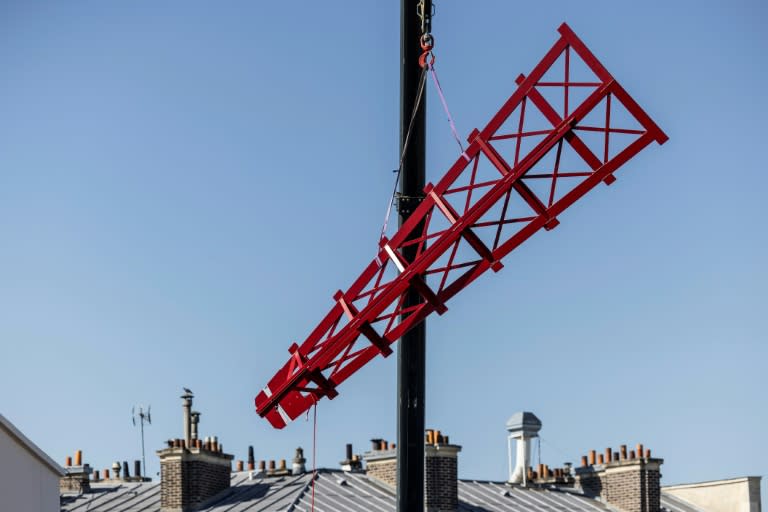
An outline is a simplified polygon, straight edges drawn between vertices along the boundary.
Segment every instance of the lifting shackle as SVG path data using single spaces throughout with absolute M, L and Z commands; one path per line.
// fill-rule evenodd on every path
M 422 51 L 422 53 L 419 58 L 419 64 L 421 68 L 430 67 L 434 64 L 435 58 L 434 54 L 432 52 L 434 45 L 434 38 L 430 33 L 426 33 L 421 36 L 420 40 L 420 44 Z M 427 59 L 431 57 L 428 63 Z

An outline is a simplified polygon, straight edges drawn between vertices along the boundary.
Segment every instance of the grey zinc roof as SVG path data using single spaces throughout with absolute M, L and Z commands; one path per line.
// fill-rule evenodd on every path
M 599 502 L 570 490 L 566 491 L 555 488 L 527 488 L 516 486 L 509 486 L 504 483 L 485 481 L 459 481 L 460 510 L 470 512 L 500 511 L 535 512 L 568 511 L 599 512 L 609 510 L 606 506 Z
M 492 481 L 460 480 L 458 484 L 459 500 L 459 512 L 607 512 L 613 510 L 599 501 L 581 495 L 578 491 L 553 488 L 525 488 Z M 312 502 L 312 474 L 251 479 L 247 472 L 232 473 L 231 487 L 213 498 L 200 510 L 204 512 L 310 512 Z M 347 473 L 337 470 L 320 469 L 315 482 L 315 512 L 394 512 L 396 503 L 394 490 L 361 473 Z M 84 495 L 62 494 L 62 512 L 160 512 L 160 484 L 156 482 L 131 483 L 108 482 L 91 484 L 92 492 Z M 667 512 L 701 512 L 678 499 L 662 496 L 662 509 Z
M 662 509 L 671 512 L 704 512 L 703 510 L 677 497 L 667 494 L 662 489 L 661 500 Z
M 571 512 L 604 512 L 609 510 L 601 503 L 574 493 L 555 490 L 509 487 L 502 483 L 482 481 L 459 481 L 460 512 Z M 232 473 L 232 486 L 212 499 L 201 510 L 208 512 L 310 512 L 312 500 L 312 473 L 304 475 L 250 479 L 247 472 Z M 360 473 L 347 473 L 337 470 L 319 469 L 315 483 L 315 511 L 320 512 L 390 512 L 395 510 L 395 494 L 392 489 Z M 69 512 L 160 512 L 160 484 L 155 482 L 135 483 L 92 483 L 93 492 L 81 495 L 69 494 L 62 495 L 62 511 Z
M 61 498 L 61 510 L 82 512 L 89 511 L 119 511 L 123 512 L 160 511 L 160 483 L 147 482 L 145 483 L 91 483 L 92 492 L 80 495 L 73 493 L 62 493 Z

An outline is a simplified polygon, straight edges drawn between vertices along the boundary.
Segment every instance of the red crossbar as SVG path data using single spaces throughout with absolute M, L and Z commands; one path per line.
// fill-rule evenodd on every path
M 322 397 L 334 398 L 337 386 L 377 355 L 389 356 L 391 344 L 432 312 L 445 313 L 447 301 L 490 268 L 496 272 L 502 268 L 501 259 L 542 228 L 548 230 L 558 226 L 557 216 L 601 182 L 612 184 L 617 169 L 653 141 L 663 145 L 668 137 L 622 88 L 566 24 L 559 28 L 560 38 L 528 77 L 518 76 L 518 88 L 483 130 L 475 130 L 468 139 L 469 147 L 437 184 L 425 186 L 425 198 L 391 240 L 382 239 L 378 255 L 347 290 L 336 292 L 334 306 L 300 346 L 293 344 L 290 358 L 255 398 L 256 411 L 278 429 L 305 412 Z M 411 287 L 426 299 L 418 305 L 404 308 L 404 298 Z M 409 265 L 398 253 L 405 245 L 417 244 L 417 256 Z

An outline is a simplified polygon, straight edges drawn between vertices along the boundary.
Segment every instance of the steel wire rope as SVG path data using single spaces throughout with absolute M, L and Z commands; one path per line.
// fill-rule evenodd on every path
M 397 196 L 397 191 L 402 171 L 403 163 L 408 147 L 413 126 L 418 110 L 420 106 L 424 91 L 426 82 L 426 68 L 422 68 L 422 72 L 419 81 L 419 86 L 417 94 L 417 99 L 411 114 L 405 138 L 403 143 L 403 147 L 400 155 L 398 168 L 394 170 L 396 174 L 393 190 L 387 207 L 385 216 L 379 239 L 379 242 L 385 235 L 386 231 L 391 214 L 392 207 Z

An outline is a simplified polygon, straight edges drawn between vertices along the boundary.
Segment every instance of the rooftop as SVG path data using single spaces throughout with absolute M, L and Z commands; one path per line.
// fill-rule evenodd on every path
M 489 481 L 459 480 L 459 512 L 515 512 L 532 511 L 597 512 L 613 510 L 597 500 L 581 495 L 578 490 L 549 487 L 524 487 Z M 231 473 L 231 488 L 214 497 L 199 510 L 206 512 L 295 512 L 311 510 L 312 496 L 312 473 L 291 476 L 252 478 L 249 471 Z M 315 484 L 315 509 L 319 512 L 387 512 L 395 510 L 396 498 L 394 490 L 361 473 L 327 469 L 318 469 Z M 160 482 L 127 483 L 107 482 L 91 484 L 91 494 L 62 494 L 62 512 L 160 512 Z M 679 499 L 664 496 L 662 500 L 663 510 L 670 512 L 701 512 Z

